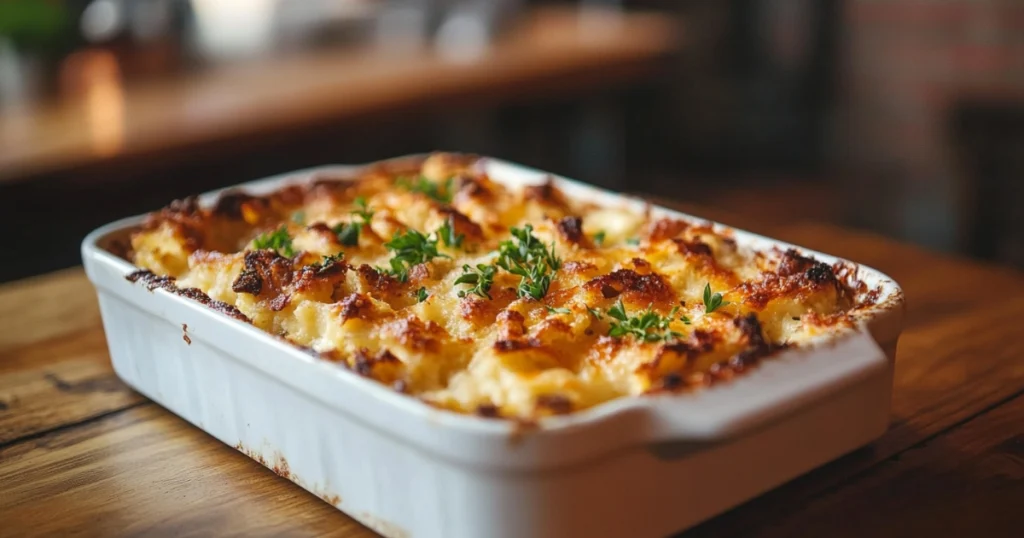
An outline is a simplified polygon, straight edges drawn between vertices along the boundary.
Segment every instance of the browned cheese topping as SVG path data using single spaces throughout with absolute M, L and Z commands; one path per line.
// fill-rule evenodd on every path
M 811 345 L 853 326 L 858 311 L 877 295 L 857 281 L 853 264 L 828 265 L 793 251 L 756 251 L 738 246 L 730 231 L 704 223 L 656 216 L 624 206 L 603 206 L 572 200 L 551 181 L 516 189 L 490 179 L 474 157 L 437 153 L 421 161 L 372 167 L 355 178 L 321 178 L 259 197 L 237 192 L 222 195 L 212 207 L 201 207 L 194 198 L 175 202 L 150 216 L 132 237 L 130 259 L 142 270 L 131 278 L 186 296 L 314 352 L 318 356 L 433 405 L 479 416 L 527 419 L 576 411 L 616 398 L 657 392 L 693 390 L 732 378 L 785 347 Z

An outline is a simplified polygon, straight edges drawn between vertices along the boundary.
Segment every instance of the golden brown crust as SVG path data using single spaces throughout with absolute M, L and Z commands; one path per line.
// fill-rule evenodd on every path
M 590 244 L 583 233 L 582 224 L 582 218 L 575 216 L 567 216 L 560 219 L 557 223 L 557 228 L 560 235 L 566 242 L 578 245 Z
M 349 267 L 343 260 L 330 260 L 329 261 L 300 267 L 293 279 L 293 286 L 296 291 L 309 291 L 324 285 L 334 288 L 340 283 Z
M 152 289 L 163 288 L 271 332 L 312 353 L 435 406 L 486 417 L 532 421 L 539 417 L 577 411 L 616 397 L 696 389 L 734 378 L 785 347 L 806 344 L 853 325 L 857 311 L 877 304 L 880 292 L 859 280 L 857 266 L 844 262 L 829 265 L 795 251 L 751 251 L 740 248 L 730 232 L 708 224 L 574 202 L 550 180 L 515 191 L 486 177 L 472 156 L 440 154 L 367 168 L 352 178 L 321 177 L 262 196 L 228 190 L 208 209 L 189 197 L 150 215 L 132 238 L 129 257 L 144 270 L 128 276 Z M 500 243 L 513 241 L 512 231 L 530 224 L 541 248 L 552 249 L 559 266 L 526 278 L 496 265 Z M 437 253 L 396 273 L 388 243 L 408 230 L 420 231 Z M 480 266 L 494 266 L 493 281 L 484 292 L 470 283 L 453 283 L 468 268 Z M 539 300 L 521 290 L 537 289 L 531 279 L 550 278 L 546 293 Z M 462 243 L 443 242 L 436 229 L 446 223 Z M 397 177 L 417 178 L 415 187 L 396 185 Z M 705 294 L 717 296 L 715 305 L 707 305 Z M 647 325 L 629 325 L 648 315 Z
M 125 278 L 132 283 L 142 282 L 149 291 L 159 288 L 195 301 L 232 318 L 248 323 L 252 321 L 236 308 L 223 302 L 211 299 L 207 294 L 195 288 L 179 288 L 174 283 L 175 278 L 156 275 L 147 270 L 141 270 L 130 273 Z
M 647 231 L 645 236 L 652 242 L 656 242 L 674 238 L 692 226 L 688 222 L 678 219 L 673 219 L 663 218 L 652 222 Z
M 291 283 L 293 274 L 291 261 L 270 250 L 260 250 L 247 252 L 244 259 L 244 268 L 232 285 L 232 290 L 238 293 L 246 293 L 266 299 L 272 299 L 277 297 L 281 294 L 283 289 Z
M 374 354 L 364 347 L 355 352 L 353 357 L 352 370 L 362 376 L 375 379 L 387 384 L 393 384 L 400 381 L 405 372 L 404 364 L 392 353 L 388 350 L 384 349 Z
M 371 299 L 367 295 L 356 293 L 352 293 L 339 302 L 339 313 L 341 324 L 350 319 L 362 319 L 366 317 L 372 305 Z
M 564 206 L 564 199 L 552 180 L 549 177 L 546 181 L 538 185 L 530 186 L 526 187 L 523 191 L 523 199 L 530 201 L 535 201 L 547 205 Z
M 559 394 L 541 394 L 536 397 L 536 406 L 542 410 L 546 411 L 551 414 L 565 414 L 570 413 L 573 409 L 573 404 L 566 396 Z
M 485 236 L 482 227 L 454 208 L 446 205 L 439 208 L 439 212 L 445 217 L 454 230 L 455 234 L 463 236 L 465 241 L 472 243 L 476 243 L 484 240 Z
M 613 299 L 621 296 L 622 300 L 628 304 L 644 306 L 651 305 L 666 306 L 670 307 L 676 303 L 676 296 L 673 290 L 660 274 L 654 273 L 641 274 L 633 270 L 627 269 L 620 269 L 609 274 L 598 277 L 584 284 L 583 288 L 595 296 L 599 295 L 605 299 Z
M 432 321 L 425 322 L 413 315 L 390 321 L 382 326 L 382 331 L 385 335 L 389 335 L 408 348 L 419 351 L 428 351 L 435 352 L 439 351 L 443 342 L 447 339 L 447 335 L 443 328 Z

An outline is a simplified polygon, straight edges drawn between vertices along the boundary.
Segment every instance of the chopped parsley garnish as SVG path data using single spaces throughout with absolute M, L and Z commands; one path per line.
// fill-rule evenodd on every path
M 454 193 L 453 188 L 454 178 L 449 178 L 442 183 L 436 183 L 421 175 L 414 179 L 410 179 L 405 177 L 401 177 L 396 180 L 396 185 L 409 191 L 422 193 L 439 202 L 448 203 L 452 201 Z
M 454 284 L 472 284 L 472 288 L 460 291 L 458 296 L 463 297 L 471 293 L 490 299 L 489 291 L 498 267 L 521 277 L 517 292 L 518 298 L 530 297 L 538 300 L 543 298 L 549 289 L 553 273 L 560 268 L 561 262 L 554 252 L 554 242 L 548 247 L 532 234 L 533 227 L 529 223 L 523 228 L 511 228 L 512 239 L 500 242 L 498 256 L 493 265 L 479 264 L 474 268 L 468 265 L 463 266 L 464 273 L 456 280 Z
M 449 257 L 438 252 L 437 248 L 439 239 L 433 234 L 429 236 L 413 229 L 409 229 L 403 233 L 397 234 L 388 242 L 383 245 L 395 253 L 389 261 L 391 267 L 388 272 L 403 282 L 408 279 L 408 271 L 413 267 L 439 257 Z
M 545 305 L 548 312 L 555 314 L 570 314 L 571 310 L 568 308 L 557 308 Z
M 464 239 L 464 235 L 460 234 L 456 235 L 456 234 L 452 218 L 448 218 L 436 232 L 446 247 L 460 248 Z
M 499 256 L 495 263 L 499 267 L 522 278 L 516 292 L 520 298 L 529 297 L 540 300 L 546 295 L 554 272 L 560 268 L 561 262 L 554 253 L 554 242 L 549 248 L 532 234 L 533 227 L 529 223 L 523 228 L 511 228 L 512 240 L 502 241 L 499 246 Z
M 425 288 L 426 287 L 420 287 L 416 292 L 417 303 L 423 303 L 429 296 L 429 294 Z
M 353 221 L 336 225 L 333 230 L 341 244 L 345 246 L 357 246 L 359 235 L 363 227 L 369 225 L 374 211 L 368 207 L 366 200 L 362 197 L 357 197 L 354 202 L 357 208 L 350 213 L 356 218 Z
M 323 271 L 333 265 L 342 261 L 344 257 L 344 252 L 340 252 L 333 255 L 324 256 L 320 262 L 312 264 L 312 267 L 316 268 L 318 273 Z
M 592 307 L 588 307 L 588 310 L 592 316 L 599 320 L 603 319 L 603 315 L 601 313 L 599 309 Z
M 300 210 L 293 213 L 291 217 L 291 221 L 298 225 L 305 225 L 305 211 Z
M 343 260 L 345 255 L 344 252 L 339 252 L 339 253 L 332 255 L 323 256 L 323 258 L 319 265 L 326 266 L 334 263 L 339 262 Z
M 681 315 L 680 321 L 684 323 L 685 325 L 689 325 L 692 323 L 689 317 L 684 315 L 682 317 Z
M 628 245 L 637 246 L 641 243 L 639 238 L 632 237 L 634 238 L 629 238 L 625 240 Z
M 459 297 L 464 297 L 470 294 L 475 294 L 486 299 L 490 299 L 489 290 L 493 284 L 493 280 L 497 269 L 494 265 L 479 264 L 474 268 L 467 264 L 463 266 L 464 273 L 455 280 L 454 284 L 470 284 L 473 286 L 466 290 L 461 290 L 457 293 Z
M 358 245 L 358 239 L 362 225 L 354 222 L 352 223 L 344 223 L 336 225 L 333 229 L 340 244 L 347 246 L 354 246 Z
M 606 237 L 606 232 L 602 230 L 594 234 L 593 239 L 594 244 L 599 247 L 603 245 Z
M 607 310 L 607 315 L 615 320 L 610 322 L 609 336 L 619 338 L 632 334 L 637 340 L 647 342 L 669 341 L 681 338 L 683 334 L 670 330 L 670 324 L 673 320 L 678 307 L 673 307 L 667 316 L 661 316 L 650 307 L 637 315 L 630 317 L 627 313 L 621 299 Z
M 292 239 L 288 233 L 286 225 L 283 225 L 275 231 L 261 234 L 253 240 L 254 249 L 269 249 L 274 250 L 287 257 L 291 257 L 295 255 L 292 244 Z
M 361 196 L 354 199 L 354 203 L 357 208 L 350 213 L 360 218 L 363 224 L 368 225 L 374 213 L 374 211 L 369 207 L 365 198 Z
M 723 306 L 730 304 L 728 301 L 724 301 L 721 293 L 717 293 L 712 294 L 710 283 L 707 283 L 703 295 L 703 300 L 705 307 L 705 313 L 711 313 Z

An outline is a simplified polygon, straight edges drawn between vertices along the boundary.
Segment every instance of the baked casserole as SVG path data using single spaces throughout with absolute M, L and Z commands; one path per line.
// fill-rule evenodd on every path
M 705 223 L 659 216 L 627 206 L 576 202 L 550 181 L 518 188 L 491 180 L 473 156 L 435 153 L 427 158 L 366 168 L 356 177 L 323 177 L 260 196 L 230 190 L 207 208 L 191 197 L 151 214 L 132 237 L 128 258 L 141 269 L 128 278 L 185 295 L 429 404 L 464 413 L 526 420 L 585 409 L 618 397 L 697 389 L 733 378 L 786 347 L 815 345 L 855 326 L 860 312 L 873 305 L 878 293 L 857 280 L 856 266 L 845 262 L 828 265 L 793 250 L 755 250 L 738 246 L 729 230 Z

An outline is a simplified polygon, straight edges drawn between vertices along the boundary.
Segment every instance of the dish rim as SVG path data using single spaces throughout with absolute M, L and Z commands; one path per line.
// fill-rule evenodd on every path
M 715 231 L 731 234 L 740 245 L 754 249 L 791 248 L 829 264 L 843 261 L 857 267 L 857 278 L 882 291 L 877 302 L 858 316 L 855 331 L 830 337 L 822 344 L 803 346 L 778 353 L 752 370 L 727 382 L 686 392 L 622 396 L 594 406 L 566 414 L 540 418 L 530 423 L 512 419 L 487 418 L 435 407 L 417 398 L 403 394 L 328 361 L 319 358 L 250 324 L 229 317 L 198 303 L 161 289 L 151 291 L 200 313 L 212 323 L 221 323 L 275 350 L 320 370 L 364 395 L 431 424 L 478 436 L 508 438 L 530 433 L 529 437 L 546 436 L 573 436 L 602 424 L 618 424 L 642 414 L 648 423 L 646 438 L 651 443 L 677 440 L 718 441 L 742 434 L 772 418 L 779 418 L 796 409 L 791 401 L 785 409 L 744 420 L 732 426 L 714 423 L 714 417 L 702 424 L 692 423 L 682 428 L 650 424 L 650 419 L 682 406 L 679 402 L 691 401 L 697 406 L 710 395 L 762 389 L 765 368 L 774 363 L 793 369 L 792 361 L 808 361 L 828 355 L 830 347 L 847 353 L 844 342 L 855 339 L 854 348 L 866 353 L 864 340 L 868 337 L 876 346 L 894 344 L 901 330 L 904 302 L 903 291 L 891 277 L 868 266 L 726 225 L 558 175 L 487 156 L 475 156 L 491 179 L 506 185 L 520 186 L 550 179 L 570 198 L 649 211 L 653 217 L 665 216 L 711 225 Z M 103 270 L 109 276 L 120 276 L 123 284 L 144 289 L 142 285 L 130 284 L 124 277 L 141 269 L 100 245 L 110 236 L 124 233 L 143 222 L 144 214 L 120 219 L 100 227 L 88 234 L 82 242 L 82 252 L 89 278 L 98 288 L 103 287 L 124 297 L 125 287 L 118 290 L 98 272 Z M 200 204 L 207 205 L 224 191 L 242 190 L 255 194 L 265 194 L 292 184 L 301 184 L 323 177 L 342 180 L 370 167 L 403 164 L 425 158 L 428 154 L 414 154 L 357 165 L 325 165 L 301 169 L 214 190 L 198 195 Z M 832 382 L 802 387 L 800 401 L 806 403 L 857 382 L 882 365 L 876 359 L 856 372 L 840 372 Z

